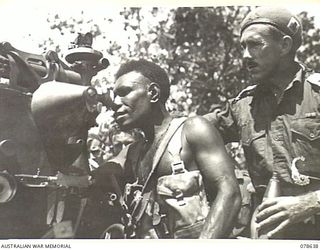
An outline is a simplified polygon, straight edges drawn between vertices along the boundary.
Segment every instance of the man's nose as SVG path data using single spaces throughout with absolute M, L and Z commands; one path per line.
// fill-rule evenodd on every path
M 113 102 L 112 108 L 115 112 L 121 105 L 122 103 L 121 97 L 117 96 L 115 96 Z
M 251 58 L 251 55 L 248 49 L 249 48 L 244 48 L 243 51 L 243 59 L 247 59 Z

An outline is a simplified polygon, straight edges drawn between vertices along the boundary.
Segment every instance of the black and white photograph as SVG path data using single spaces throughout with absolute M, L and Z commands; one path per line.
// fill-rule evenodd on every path
M 70 1 L 0 1 L 1 16 L 0 49 L 0 249 L 44 248 L 76 249 L 116 247 L 119 242 L 122 248 L 179 247 L 186 247 L 225 248 L 229 243 L 232 247 L 251 249 L 259 247 L 289 247 L 289 249 L 319 248 L 320 230 L 320 3 L 309 1 L 278 2 L 213 2 L 183 3 L 179 2 L 157 3 L 150 2 Z

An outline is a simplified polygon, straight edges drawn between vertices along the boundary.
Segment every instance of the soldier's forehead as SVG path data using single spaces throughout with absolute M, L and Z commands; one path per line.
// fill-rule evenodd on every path
M 253 24 L 249 26 L 245 29 L 244 29 L 242 34 L 248 32 L 253 32 L 260 33 L 269 32 L 271 28 L 271 26 L 267 24 L 263 24 L 259 23 L 257 24 Z
M 118 87 L 132 86 L 142 84 L 149 82 L 150 82 L 150 80 L 139 72 L 135 71 L 131 71 L 119 77 L 116 81 L 115 85 L 115 89 L 120 88 Z
M 266 36 L 270 34 L 270 26 L 265 24 L 255 24 L 248 26 L 243 32 L 240 39 L 243 40 L 244 38 L 248 39 L 249 38 L 260 38 L 264 36 Z

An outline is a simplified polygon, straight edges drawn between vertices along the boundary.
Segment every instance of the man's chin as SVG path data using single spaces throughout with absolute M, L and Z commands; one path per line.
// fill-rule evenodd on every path
M 117 122 L 118 127 L 119 125 L 120 130 L 124 131 L 125 132 L 132 130 L 134 128 L 129 124 L 131 123 L 125 123 Z
M 265 81 L 266 77 L 264 75 L 260 74 L 256 74 L 252 73 L 250 76 L 253 81 L 253 82 L 258 83 Z

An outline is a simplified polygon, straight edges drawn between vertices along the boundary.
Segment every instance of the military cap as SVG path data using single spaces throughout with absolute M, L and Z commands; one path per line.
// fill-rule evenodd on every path
M 301 44 L 302 36 L 301 31 L 302 33 L 302 26 L 300 20 L 288 10 L 284 8 L 278 7 L 258 7 L 249 13 L 241 23 L 241 36 L 245 29 L 249 26 L 253 24 L 265 24 L 274 26 L 276 28 L 292 38 L 294 45 L 297 50 Z

